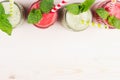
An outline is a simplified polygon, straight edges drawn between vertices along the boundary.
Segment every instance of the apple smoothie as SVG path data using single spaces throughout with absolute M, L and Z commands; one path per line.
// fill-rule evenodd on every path
M 92 21 L 92 16 L 90 8 L 92 4 L 93 4 L 95 0 L 90 0 L 92 1 L 88 0 L 84 0 L 86 1 L 82 3 L 75 3 L 69 4 L 62 8 L 62 10 L 61 8 L 59 12 L 60 18 L 59 16 L 60 20 L 60 21 L 65 28 L 75 31 L 81 31 L 86 29 L 90 26 L 89 25 L 82 23 L 84 24 L 79 23 L 82 21 L 91 23 Z
M 19 4 L 18 3 L 14 3 L 13 14 L 14 15 L 9 16 L 8 19 L 12 26 L 14 28 L 20 24 L 21 24 L 22 20 L 23 22 L 24 15 L 24 11 L 23 7 Z M 4 8 L 6 14 L 10 14 L 10 2 L 6 1 L 2 1 L 4 2 L 1 2 Z
M 87 21 L 92 22 L 92 15 L 90 10 L 87 11 L 79 14 L 77 15 L 75 15 L 71 13 L 64 8 L 60 11 L 60 16 L 61 14 L 60 18 L 61 16 L 61 22 L 64 27 L 68 29 L 70 29 L 74 31 L 81 31 L 86 29 L 90 26 L 85 24 L 80 24 L 80 21 L 83 20 L 87 22 Z
M 11 2 L 7 1 L 4 1 L 0 2 L 0 30 L 8 34 L 9 35 L 11 35 L 13 28 L 14 28 L 20 24 L 21 24 L 22 20 L 23 22 L 24 16 L 24 11 L 23 7 L 19 4 L 18 3 L 14 3 L 14 1 L 11 5 Z

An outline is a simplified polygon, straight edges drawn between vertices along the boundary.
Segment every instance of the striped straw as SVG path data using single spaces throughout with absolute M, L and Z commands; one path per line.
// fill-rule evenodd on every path
M 114 8 L 114 6 L 117 1 L 118 0 L 111 0 L 110 8 L 111 10 L 113 6 Z
M 82 20 L 80 20 L 80 24 L 84 24 L 88 26 L 97 27 L 99 28 L 108 29 L 108 27 L 106 25 L 98 23 L 88 21 Z
M 55 12 L 67 3 L 69 0 L 62 0 L 60 3 L 55 6 L 54 7 L 51 11 L 51 12 Z
M 117 1 L 118 0 L 111 0 L 111 1 L 114 5 Z
M 10 4 L 9 3 L 10 7 L 10 14 L 12 17 L 13 13 L 14 9 L 13 11 L 14 5 L 14 0 L 9 0 Z

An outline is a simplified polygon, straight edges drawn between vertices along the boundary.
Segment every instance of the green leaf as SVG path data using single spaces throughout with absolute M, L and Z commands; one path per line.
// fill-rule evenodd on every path
M 117 19 L 117 18 L 113 16 L 109 16 L 108 19 L 108 23 L 118 29 L 120 29 L 120 19 Z
M 31 10 L 31 11 L 28 16 L 28 23 L 34 24 L 38 23 L 41 19 L 42 18 L 42 14 L 40 10 L 41 9 L 35 9 Z
M 66 6 L 66 9 L 71 13 L 75 15 L 78 15 L 79 13 L 86 12 L 89 8 L 90 10 L 90 8 L 95 1 L 96 0 L 85 0 L 85 2 L 78 4 L 70 4 Z
M 103 8 L 98 8 L 100 9 L 96 9 L 96 13 L 103 19 L 107 19 L 109 15 L 109 13 Z
M 82 12 L 86 12 L 89 8 L 90 10 L 90 8 L 95 1 L 96 0 L 85 0 L 82 4 L 83 7 L 84 5 L 84 8 Z
M 44 13 L 49 13 L 51 9 L 52 9 L 54 4 L 54 0 L 42 0 L 40 4 L 40 8 L 43 14 Z
M 5 14 L 5 11 L 3 6 L 1 2 L 0 5 L 0 28 L 1 30 L 9 35 L 11 35 L 12 31 L 12 26 L 8 19 L 7 19 L 9 16 L 9 14 Z
M 1 2 L 0 5 L 0 15 L 3 14 L 5 14 L 5 11 L 3 6 Z
M 8 20 L 6 19 L 0 19 L 0 28 L 1 30 L 9 35 L 11 35 L 12 31 L 12 26 Z
M 108 19 L 108 23 L 113 26 L 113 22 L 115 22 L 113 20 L 114 16 L 109 16 Z
M 10 16 L 7 14 L 1 14 L 0 17 L 0 19 L 6 19 Z
M 80 4 L 79 5 L 79 12 L 82 13 L 84 9 L 84 5 Z
M 67 11 L 68 11 L 73 14 L 76 15 L 80 14 L 79 13 L 79 5 L 77 4 L 70 4 L 66 6 Z

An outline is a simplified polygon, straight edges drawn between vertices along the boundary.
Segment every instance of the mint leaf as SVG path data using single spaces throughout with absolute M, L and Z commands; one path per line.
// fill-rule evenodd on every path
M 77 4 L 70 4 L 68 5 L 64 8 L 68 9 L 66 10 L 75 15 L 77 15 L 79 14 L 79 5 Z
M 85 2 L 78 4 L 70 4 L 66 6 L 66 9 L 71 13 L 75 15 L 78 15 L 79 13 L 86 12 L 89 8 L 90 10 L 90 8 L 95 1 L 96 0 L 85 0 Z
M 40 10 L 41 9 L 34 9 L 32 10 L 31 10 L 28 16 L 28 23 L 34 24 L 38 23 L 41 19 L 42 18 L 42 14 Z
M 54 4 L 54 0 L 42 0 L 40 4 L 40 8 L 43 14 L 44 13 L 49 13 L 51 9 L 52 9 Z
M 114 26 L 118 29 L 120 29 L 120 20 L 115 17 L 113 19 L 113 26 Z
M 109 16 L 108 19 L 108 23 L 113 26 L 114 21 L 113 20 L 114 16 Z
M 85 0 L 82 4 L 83 8 L 84 7 L 82 12 L 86 12 L 89 8 L 90 10 L 90 8 L 95 1 L 96 0 Z
M 106 18 L 110 15 L 109 14 L 104 8 L 98 8 L 100 9 L 96 9 L 96 13 L 103 19 L 108 19 Z
M 5 14 L 5 11 L 3 6 L 1 2 L 0 4 L 0 14 Z
M 84 5 L 80 4 L 79 5 L 79 12 L 82 13 L 84 9 Z
M 8 20 L 9 19 L 0 19 L 0 29 L 4 32 L 5 32 L 9 35 L 11 35 L 12 31 L 12 26 Z
M 108 23 L 118 29 L 120 29 L 120 20 L 113 16 L 109 16 L 111 17 L 108 17 Z
M 3 6 L 0 2 L 0 28 L 1 30 L 9 35 L 11 35 L 12 31 L 12 26 L 7 18 L 9 17 L 9 14 L 5 14 L 5 11 Z
M 0 19 L 6 19 L 10 16 L 7 14 L 1 14 L 0 17 Z

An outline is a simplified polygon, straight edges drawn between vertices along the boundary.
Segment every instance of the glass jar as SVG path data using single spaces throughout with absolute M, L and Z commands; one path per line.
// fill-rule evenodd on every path
M 109 29 L 114 29 L 115 27 L 109 24 L 107 20 L 104 20 L 97 15 L 96 10 L 96 9 L 100 8 L 104 8 L 107 12 L 108 11 L 111 16 L 115 16 L 116 18 L 120 19 L 120 1 L 116 0 L 118 1 L 114 4 L 111 3 L 111 0 L 106 0 L 104 1 L 100 1 L 93 5 L 92 9 L 93 17 L 93 21 L 98 23 L 107 25 Z
M 64 7 L 60 9 L 59 12 L 59 19 L 63 26 L 68 29 L 74 31 L 81 31 L 87 29 L 89 26 L 90 25 L 82 24 L 79 22 L 82 21 L 82 20 L 86 22 L 92 22 L 92 15 L 90 10 L 87 11 L 79 14 L 77 15 L 75 15 L 66 10 L 66 8 Z M 81 4 L 79 3 L 72 3 L 75 4 Z
M 47 13 L 43 13 L 42 15 L 42 18 L 41 19 L 38 23 L 34 24 L 36 27 L 44 29 L 49 27 L 54 24 L 57 20 L 58 14 L 57 12 L 51 12 Z M 39 0 L 33 3 L 28 11 L 28 16 L 29 14 L 29 13 L 32 9 L 36 9 L 40 8 L 40 6 L 41 0 Z
M 8 17 L 8 19 L 12 26 L 14 28 L 19 25 L 22 24 L 23 21 L 25 16 L 24 10 L 23 6 L 22 6 L 19 4 L 15 2 L 13 8 L 13 14 Z M 1 2 L 3 6 L 6 14 L 10 14 L 10 2 L 8 1 L 4 1 L 0 2 L 0 4 Z

